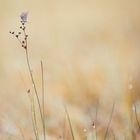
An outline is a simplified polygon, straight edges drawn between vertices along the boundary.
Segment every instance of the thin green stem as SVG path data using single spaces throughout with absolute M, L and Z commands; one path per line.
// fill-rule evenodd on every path
M 33 130 L 35 135 L 36 140 L 39 140 L 38 130 L 36 116 L 35 107 L 34 98 L 32 93 L 28 92 L 29 97 L 31 105 L 31 117 L 33 126 Z
M 72 140 L 75 140 L 74 134 L 71 122 L 69 114 L 67 110 L 66 106 L 64 106 L 65 108 L 65 112 L 67 116 L 68 122 L 69 124 L 72 137 Z
M 32 95 L 31 100 L 31 105 L 32 119 L 33 127 L 36 139 L 37 140 L 39 140 L 38 130 L 37 125 L 36 114 L 35 107 L 34 98 L 32 94 L 31 97 Z
M 43 130 L 44 140 L 46 140 L 46 136 L 45 138 L 46 135 L 45 132 L 46 134 L 45 121 L 45 101 L 44 94 L 45 96 L 44 91 L 44 72 L 43 63 L 41 60 L 41 68 L 42 82 L 42 107 L 43 121 L 43 125 L 42 123 L 43 127 Z
M 110 117 L 107 127 L 104 138 L 104 140 L 106 140 L 108 133 L 111 122 L 114 110 L 115 106 L 115 102 L 114 101 L 113 105 Z
M 32 72 L 30 63 L 29 59 L 28 48 L 27 35 L 24 27 L 23 31 L 25 39 L 25 46 L 26 58 L 29 72 L 33 86 L 35 93 L 38 105 L 41 118 L 43 130 L 44 136 L 44 140 L 45 140 L 45 130 L 44 127 L 45 129 L 44 124 L 45 126 L 43 111 L 41 109 L 41 104 L 38 94 L 35 82 Z
M 41 119 L 43 124 L 43 117 L 41 109 L 41 106 L 38 94 L 35 82 L 33 76 L 30 64 L 29 60 L 28 49 L 28 48 L 25 49 L 26 53 L 26 58 L 29 72 L 33 86 L 35 93 L 37 101 L 39 108 Z

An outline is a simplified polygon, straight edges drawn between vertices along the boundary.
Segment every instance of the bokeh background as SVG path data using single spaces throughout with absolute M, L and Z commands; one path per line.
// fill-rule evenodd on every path
M 22 139 L 21 131 L 26 139 L 34 139 L 31 119 L 30 102 L 27 92 L 28 89 L 33 90 L 26 62 L 25 52 L 16 39 L 8 31 L 18 31 L 20 24 L 20 16 L 21 12 L 28 11 L 27 31 L 29 36 L 28 44 L 31 64 L 33 72 L 39 93 L 41 93 L 41 79 L 40 60 L 42 60 L 44 65 L 45 91 L 45 106 L 47 134 L 47 139 L 58 139 L 64 133 L 68 139 L 71 139 L 63 104 L 66 104 L 70 115 L 74 130 L 76 139 L 85 139 L 85 133 L 90 132 L 92 124 L 96 116 L 96 110 L 98 110 L 98 120 L 96 124 L 98 127 L 99 138 L 103 138 L 113 103 L 115 102 L 114 116 L 112 119 L 111 130 L 115 133 L 116 139 L 120 140 L 125 138 L 131 139 L 131 129 L 137 131 L 138 127 L 134 117 L 132 107 L 134 103 L 137 105 L 137 113 L 139 118 L 139 113 L 140 71 L 140 7 L 140 0 L 119 0 L 115 1 L 111 0 L 49 0 L 0 0 L 0 139 Z M 112 134 L 110 134 L 110 139 L 113 139 Z M 40 138 L 42 134 L 40 129 Z

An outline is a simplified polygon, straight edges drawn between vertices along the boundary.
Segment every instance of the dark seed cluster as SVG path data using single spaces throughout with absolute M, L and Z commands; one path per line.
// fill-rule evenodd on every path
M 11 34 L 16 38 L 17 38 L 17 39 L 21 45 L 21 47 L 24 47 L 22 48 L 27 49 L 27 41 L 28 35 L 26 33 L 26 21 L 22 20 L 20 21 L 21 25 L 19 28 L 20 32 L 19 30 L 17 33 L 13 31 L 8 32 Z

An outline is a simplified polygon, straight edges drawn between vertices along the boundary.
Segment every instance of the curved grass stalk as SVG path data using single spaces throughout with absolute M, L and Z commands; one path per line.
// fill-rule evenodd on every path
M 46 139 L 45 136 L 46 136 L 46 132 L 45 121 L 45 99 L 44 94 L 45 96 L 44 91 L 44 74 L 43 63 L 41 60 L 41 69 L 42 83 L 42 109 L 43 121 L 43 125 L 42 123 L 43 127 L 43 132 L 44 140 Z
M 72 140 L 75 140 L 75 138 L 72 126 L 69 114 L 67 110 L 66 106 L 64 106 L 66 115 L 67 117 L 70 128 L 71 133 L 72 137 Z
M 32 94 L 30 95 L 29 95 L 31 106 L 31 117 L 33 126 L 33 130 L 35 135 L 36 140 L 39 140 L 38 129 L 37 124 L 36 113 L 35 108 L 35 104 L 33 94 Z M 30 90 L 27 92 L 30 93 Z
M 115 102 L 114 101 L 113 105 L 110 117 L 107 127 L 104 138 L 104 140 L 106 140 L 108 133 L 111 122 L 114 110 L 115 106 Z

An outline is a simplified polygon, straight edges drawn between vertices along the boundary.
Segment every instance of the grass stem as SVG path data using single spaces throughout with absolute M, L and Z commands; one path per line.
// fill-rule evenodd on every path
M 45 96 L 44 91 L 44 72 L 43 63 L 41 60 L 41 69 L 42 83 L 42 107 L 43 121 L 43 125 L 42 123 L 43 127 L 43 132 L 44 140 L 46 140 L 46 137 L 45 139 L 46 134 L 44 133 L 46 133 L 45 122 L 45 101 L 44 94 Z
M 113 105 L 110 117 L 107 127 L 104 138 L 104 140 L 106 140 L 108 133 L 111 122 L 114 110 L 115 106 L 115 102 L 114 101 Z
M 72 140 L 75 140 L 74 134 L 71 122 L 69 114 L 67 110 L 66 106 L 63 107 L 65 107 L 65 111 L 68 121 L 69 124 L 72 137 Z

